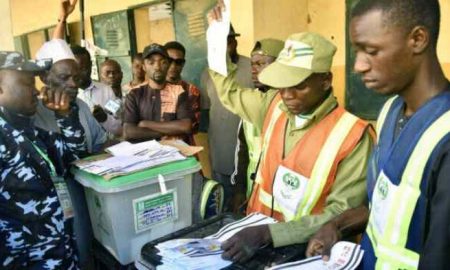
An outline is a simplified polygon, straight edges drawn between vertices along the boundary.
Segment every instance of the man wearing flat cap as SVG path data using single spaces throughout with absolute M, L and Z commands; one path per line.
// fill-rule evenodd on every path
M 372 145 L 369 124 L 357 118 L 338 105 L 332 91 L 332 62 L 336 49 L 335 45 L 319 34 L 304 32 L 289 36 L 276 61 L 264 69 L 258 76 L 260 82 L 272 88 L 264 93 L 240 87 L 234 80 L 235 66 L 228 63 L 229 72 L 227 78 L 210 70 L 220 98 L 226 108 L 239 115 L 245 120 L 253 123 L 262 133 L 262 151 L 251 196 L 248 203 L 247 213 L 259 212 L 276 219 L 281 222 L 275 224 L 249 227 L 239 232 L 222 245 L 224 252 L 223 257 L 235 261 L 244 261 L 253 255 L 262 245 L 271 244 L 275 247 L 298 243 L 305 243 L 327 221 L 346 210 L 360 205 L 365 199 L 365 179 L 367 163 Z M 217 5 L 210 19 L 217 19 L 222 7 Z
M 78 118 L 78 107 L 70 102 L 68 94 L 60 89 L 44 88 L 41 93 L 44 106 L 53 111 L 61 133 L 50 132 L 34 127 L 32 117 L 36 112 L 39 93 L 35 87 L 35 75 L 50 68 L 51 60 L 42 60 L 34 62 L 26 61 L 18 52 L 1 52 L 0 53 L 0 172 L 0 239 L 0 264 L 2 269 L 78 269 L 77 256 L 69 219 L 73 213 L 65 179 L 71 162 L 86 151 L 84 132 Z
M 192 114 L 189 105 L 188 94 L 181 85 L 176 85 L 166 82 L 166 76 L 170 63 L 170 59 L 165 48 L 161 45 L 157 44 L 152 44 L 143 49 L 144 65 L 144 69 L 147 75 L 148 83 L 137 88 L 132 91 L 127 95 L 124 108 L 124 125 L 123 136 L 125 140 L 142 141 L 153 139 L 170 139 L 175 138 L 187 140 L 191 132 Z

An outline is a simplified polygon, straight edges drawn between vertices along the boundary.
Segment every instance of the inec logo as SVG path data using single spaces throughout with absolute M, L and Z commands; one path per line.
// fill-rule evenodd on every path
M 389 187 L 387 181 L 384 179 L 380 179 L 378 186 L 378 191 L 381 196 L 382 201 L 383 200 L 386 199 L 387 196 L 389 191 Z
M 282 179 L 285 185 L 289 187 L 291 190 L 295 190 L 299 188 L 300 184 L 300 179 L 296 176 L 290 173 L 285 173 L 287 174 L 284 174 Z

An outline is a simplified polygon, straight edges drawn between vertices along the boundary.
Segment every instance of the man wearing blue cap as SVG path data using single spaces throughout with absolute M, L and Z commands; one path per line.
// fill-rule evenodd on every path
M 73 213 L 64 177 L 71 162 L 77 159 L 77 155 L 86 151 L 84 131 L 78 119 L 78 107 L 70 103 L 68 94 L 60 89 L 43 88 L 42 101 L 47 108 L 54 111 L 61 134 L 46 131 L 33 127 L 32 118 L 36 111 L 39 93 L 35 87 L 35 76 L 37 72 L 48 70 L 51 61 L 42 60 L 37 62 L 25 61 L 20 53 L 14 52 L 0 52 L 0 172 L 0 238 L 0 264 L 3 269 L 78 269 L 76 251 L 68 219 Z

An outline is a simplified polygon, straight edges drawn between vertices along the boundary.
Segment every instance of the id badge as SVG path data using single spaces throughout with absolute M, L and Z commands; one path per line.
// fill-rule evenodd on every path
M 394 197 L 398 187 L 392 183 L 388 177 L 382 171 L 379 176 L 373 192 L 371 208 L 372 221 L 377 232 L 381 235 L 383 234 L 387 223 L 388 216 L 390 212 L 391 203 Z
M 57 176 L 52 176 L 52 178 L 59 200 L 62 207 L 65 220 L 72 218 L 74 215 L 73 207 L 67 185 L 64 179 L 64 178 Z
M 306 189 L 308 182 L 308 178 L 290 169 L 280 165 L 277 170 L 275 177 L 275 180 L 273 188 L 273 194 L 278 205 L 284 208 L 289 210 L 291 214 L 295 214 L 299 205 L 303 198 L 305 194 Z

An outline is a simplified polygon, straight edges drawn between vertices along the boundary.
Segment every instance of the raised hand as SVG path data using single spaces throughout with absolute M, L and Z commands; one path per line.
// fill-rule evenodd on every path
M 207 13 L 208 24 L 211 24 L 213 20 L 220 21 L 222 20 L 222 11 L 226 10 L 225 9 L 225 6 L 223 0 L 218 0 L 217 4 Z
M 61 20 L 65 20 L 74 10 L 77 3 L 77 0 L 60 0 L 60 10 L 59 19 Z

